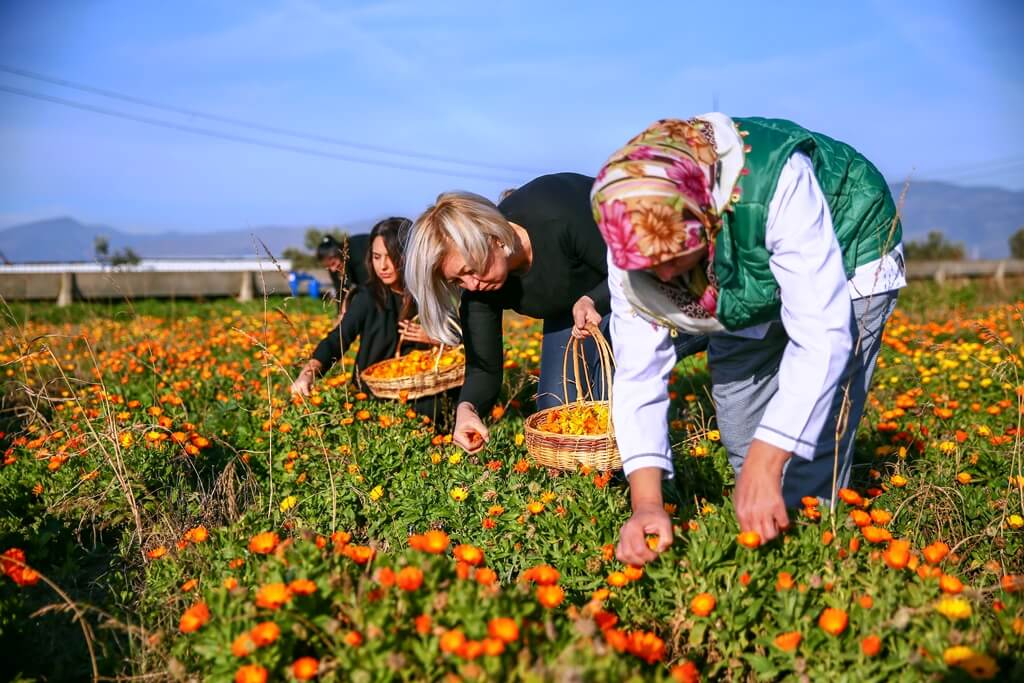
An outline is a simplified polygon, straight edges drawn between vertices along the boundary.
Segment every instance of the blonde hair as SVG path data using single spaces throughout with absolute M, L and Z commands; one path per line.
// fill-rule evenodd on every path
M 441 270 L 445 258 L 454 250 L 465 259 L 467 265 L 479 274 L 484 272 L 495 241 L 504 244 L 508 256 L 515 241 L 515 234 L 509 223 L 490 200 L 470 192 L 454 191 L 439 195 L 434 205 L 429 207 L 414 223 L 405 254 L 405 280 L 408 288 L 418 305 L 420 322 L 427 335 L 444 343 L 454 345 L 458 343 L 460 335 L 457 308 L 461 293 L 459 286 L 446 280 Z

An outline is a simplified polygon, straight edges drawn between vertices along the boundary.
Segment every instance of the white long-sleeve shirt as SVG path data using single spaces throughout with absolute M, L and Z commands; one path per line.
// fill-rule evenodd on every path
M 789 338 L 778 371 L 779 388 L 767 407 L 754 437 L 807 459 L 813 459 L 815 445 L 827 419 L 839 379 L 848 359 L 853 342 L 850 329 L 851 300 L 905 286 L 900 245 L 878 260 L 861 266 L 848 282 L 828 205 L 815 177 L 812 162 L 805 154 L 795 153 L 784 166 L 768 209 L 765 244 L 771 253 L 770 268 L 781 290 L 781 320 Z M 637 315 L 625 297 L 621 271 L 608 258 L 612 313 L 611 327 L 616 365 L 614 384 L 613 420 L 625 474 L 644 467 L 659 467 L 670 477 L 673 472 L 667 425 L 669 375 L 677 360 L 668 328 L 656 326 Z M 723 334 L 763 339 L 769 325 L 765 324 Z

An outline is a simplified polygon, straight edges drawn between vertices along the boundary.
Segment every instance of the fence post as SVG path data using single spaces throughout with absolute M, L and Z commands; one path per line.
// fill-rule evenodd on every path
M 60 274 L 60 287 L 56 304 L 59 307 L 65 307 L 71 305 L 74 299 L 73 291 L 74 293 L 75 278 L 74 274 L 70 272 L 65 272 Z
M 1007 265 L 1007 260 L 1000 260 L 995 270 L 994 277 L 995 283 L 1000 292 L 1006 292 L 1005 276 Z
M 934 280 L 937 284 L 942 285 L 945 281 L 945 276 L 946 276 L 944 263 L 940 262 L 935 272 L 934 276 Z
M 237 298 L 238 302 L 248 302 L 253 300 L 254 296 L 253 280 L 252 273 L 248 271 L 242 273 L 242 279 L 240 288 L 240 292 Z

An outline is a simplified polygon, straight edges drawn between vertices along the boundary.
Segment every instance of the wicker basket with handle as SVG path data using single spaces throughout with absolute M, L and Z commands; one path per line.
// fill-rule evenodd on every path
M 363 383 L 374 395 L 380 398 L 411 400 L 440 393 L 463 384 L 466 364 L 462 345 L 449 350 L 449 355 L 445 357 L 445 346 L 441 345 L 435 350 L 414 350 L 404 357 L 400 355 L 403 338 L 399 337 L 394 358 L 378 362 L 366 368 L 360 376 Z M 396 377 L 375 376 L 381 368 L 402 358 L 419 361 L 420 371 L 412 374 Z
M 611 415 L 612 408 L 611 391 L 614 360 L 610 346 L 597 327 L 593 325 L 589 328 L 597 346 L 605 390 L 609 399 L 605 401 L 594 400 L 583 352 L 583 340 L 572 338 L 567 346 L 563 362 L 563 398 L 568 400 L 568 364 L 571 356 L 573 363 L 573 376 L 577 389 L 577 401 L 539 411 L 529 416 L 525 422 L 525 439 L 528 451 L 536 462 L 543 466 L 572 471 L 581 465 L 600 471 L 620 469 L 622 465 L 615 438 Z M 604 432 L 593 434 L 566 434 L 547 431 L 542 428 L 555 411 L 585 409 L 589 407 L 602 407 L 607 410 L 607 421 Z

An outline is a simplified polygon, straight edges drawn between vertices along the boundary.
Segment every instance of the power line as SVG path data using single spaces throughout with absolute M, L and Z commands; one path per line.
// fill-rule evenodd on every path
M 508 184 L 521 182 L 522 178 L 481 174 L 468 171 L 451 170 L 412 164 L 365 158 L 319 150 L 307 147 L 261 140 L 255 138 L 229 133 L 132 114 L 4 85 L 0 85 L 0 92 L 5 92 L 23 97 L 57 104 L 68 107 L 154 126 L 216 138 L 223 140 L 337 160 L 406 171 L 495 182 Z
M 35 80 L 48 83 L 134 104 L 144 106 L 177 114 L 255 130 L 266 133 L 297 138 L 315 142 L 347 147 L 368 152 L 380 153 L 414 159 L 515 173 L 531 174 L 540 173 L 535 169 L 507 166 L 459 158 L 385 147 L 290 129 L 184 108 L 151 100 L 18 68 L 0 64 L 0 71 Z

